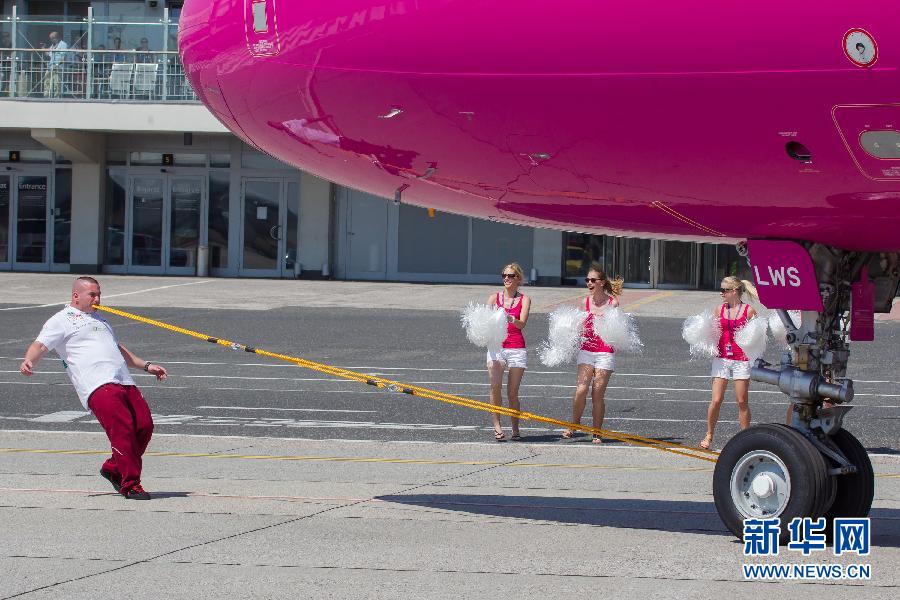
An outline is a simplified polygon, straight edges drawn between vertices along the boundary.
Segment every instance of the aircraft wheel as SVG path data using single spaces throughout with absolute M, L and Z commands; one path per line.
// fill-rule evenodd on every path
M 829 468 L 829 462 L 811 442 L 803 445 L 805 446 L 807 457 L 811 462 L 811 464 L 820 464 L 825 473 L 824 484 L 817 493 L 817 501 L 813 508 L 812 512 L 808 515 L 812 518 L 818 518 L 824 515 L 831 506 L 835 498 L 837 487 L 836 476 L 826 474 Z M 804 441 L 808 441 L 804 436 L 790 426 L 783 424 L 776 424 L 795 435 L 799 435 Z
M 823 502 L 830 494 L 825 460 L 812 444 L 803 435 L 789 427 L 772 424 L 763 424 L 742 430 L 727 443 L 720 454 L 714 470 L 713 493 L 716 509 L 727 528 L 738 538 L 743 538 L 743 519 L 781 517 L 780 544 L 788 540 L 788 524 L 795 517 L 819 517 L 824 509 Z
M 854 436 L 844 429 L 840 429 L 831 438 L 849 461 L 857 467 L 857 474 L 839 475 L 834 477 L 837 488 L 835 498 L 829 509 L 825 512 L 825 516 L 828 520 L 828 531 L 831 531 L 831 522 L 838 517 L 866 517 L 869 513 L 874 495 L 874 472 L 868 455 L 864 447 Z

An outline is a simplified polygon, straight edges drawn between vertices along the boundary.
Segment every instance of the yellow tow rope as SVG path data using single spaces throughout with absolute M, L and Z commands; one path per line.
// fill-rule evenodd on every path
M 116 309 L 98 304 L 96 308 L 119 316 L 237 350 L 277 359 L 319 372 L 404 394 L 436 400 L 447 403 L 522 419 L 547 423 L 593 434 L 605 438 L 613 439 L 637 446 L 649 447 L 676 454 L 711 462 L 716 462 L 717 452 L 656 439 L 581 425 L 458 396 L 324 364 L 292 356 L 276 353 L 198 332 Z

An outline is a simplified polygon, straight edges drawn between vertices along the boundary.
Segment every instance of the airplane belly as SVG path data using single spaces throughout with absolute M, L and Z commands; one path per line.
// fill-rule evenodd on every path
M 872 69 L 857 67 L 843 55 L 839 43 L 847 16 L 838 11 L 794 41 L 797 51 L 782 57 L 769 43 L 781 39 L 770 30 L 731 24 L 709 29 L 710 14 L 699 20 L 676 10 L 683 29 L 674 34 L 666 19 L 639 17 L 632 8 L 604 3 L 565 3 L 538 15 L 538 3 L 526 2 L 512 15 L 493 4 L 473 1 L 291 3 L 278 0 L 219 0 L 241 8 L 242 20 L 218 33 L 223 50 L 215 60 L 218 85 L 240 136 L 282 160 L 334 182 L 402 202 L 495 220 L 590 232 L 679 239 L 730 239 L 774 237 L 820 241 L 858 250 L 900 250 L 900 176 L 872 177 L 850 142 L 857 118 L 839 107 L 897 99 L 897 60 L 883 55 Z M 248 2 L 265 5 L 257 31 L 249 32 Z M 598 19 L 617 33 L 617 43 L 591 29 Z M 875 30 L 881 40 L 897 28 L 895 19 Z M 714 7 L 719 18 L 736 18 L 736 7 Z M 836 37 L 834 56 L 815 53 Z M 573 19 L 570 6 L 582 11 L 582 19 Z M 464 20 L 482 9 L 463 32 Z M 841 123 L 854 122 L 848 134 Z
M 685 79 L 644 77 L 621 80 L 525 76 L 510 78 L 404 75 L 316 70 L 276 62 L 255 66 L 250 81 L 239 79 L 234 88 L 223 87 L 242 129 L 254 143 L 289 163 L 336 182 L 389 198 L 403 185 L 402 201 L 446 211 L 517 223 L 533 221 L 562 229 L 684 239 L 800 236 L 817 241 L 818 232 L 836 237 L 846 247 L 860 246 L 858 236 L 833 231 L 841 218 L 868 223 L 875 217 L 893 222 L 893 228 L 870 240 L 881 249 L 897 246 L 895 208 L 900 202 L 900 186 L 863 176 L 832 121 L 831 106 L 816 99 L 828 84 L 808 79 L 809 96 L 797 99 L 795 109 L 784 105 L 775 91 L 783 85 L 775 76 L 748 82 L 746 77 Z M 785 146 L 799 138 L 815 153 L 810 162 L 791 158 Z M 849 215 L 835 195 L 866 197 Z M 249 85 L 258 90 L 249 101 L 238 92 Z

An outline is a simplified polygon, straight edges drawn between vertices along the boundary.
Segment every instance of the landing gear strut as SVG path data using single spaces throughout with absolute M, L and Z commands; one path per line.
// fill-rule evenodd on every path
M 853 400 L 853 382 L 845 377 L 849 354 L 851 287 L 861 276 L 874 281 L 876 311 L 888 311 L 900 283 L 900 256 L 896 253 L 879 254 L 851 252 L 815 244 L 807 246 L 817 278 L 823 306 L 822 311 L 803 311 L 798 324 L 785 309 L 777 312 L 787 331 L 788 349 L 782 354 L 780 366 L 773 366 L 759 359 L 750 374 L 753 380 L 778 386 L 791 400 L 790 425 L 767 424 L 750 427 L 734 436 L 722 450 L 714 470 L 713 492 L 716 508 L 725 525 L 739 538 L 743 538 L 743 519 L 781 518 L 781 543 L 787 542 L 789 522 L 796 517 L 827 518 L 826 532 L 831 532 L 833 519 L 840 517 L 863 517 L 868 515 L 874 495 L 874 474 L 867 454 L 861 443 L 842 427 L 844 415 L 852 408 L 845 405 Z

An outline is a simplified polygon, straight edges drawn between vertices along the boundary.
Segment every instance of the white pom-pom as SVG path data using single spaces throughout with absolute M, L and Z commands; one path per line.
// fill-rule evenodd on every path
M 636 322 L 632 314 L 626 313 L 617 307 L 610 307 L 601 315 L 594 316 L 594 330 L 604 342 L 615 350 L 631 353 L 640 353 L 643 348 L 643 344 L 638 334 Z
M 571 362 L 576 356 L 581 344 L 586 314 L 583 310 L 570 306 L 560 306 L 549 314 L 549 329 L 548 340 L 543 341 L 538 348 L 538 354 L 543 365 L 551 367 L 557 366 Z
M 766 336 L 768 324 L 764 318 L 752 318 L 735 333 L 735 342 L 744 352 L 751 364 L 761 357 L 765 353 L 767 338 Z
M 718 357 L 718 344 L 721 333 L 720 328 L 719 318 L 714 309 L 710 309 L 700 314 L 692 316 L 685 320 L 682 327 L 682 337 L 689 344 L 692 358 L 703 357 Z
M 461 311 L 460 320 L 470 342 L 479 347 L 484 347 L 491 351 L 496 352 L 500 350 L 508 332 L 508 324 L 506 312 L 498 307 L 471 302 Z
M 787 329 L 776 311 L 772 311 L 768 319 L 769 330 L 774 340 L 778 342 L 784 346 L 788 346 L 787 339 Z M 801 319 L 801 312 L 792 310 L 788 312 L 794 325 L 799 326 Z

